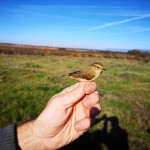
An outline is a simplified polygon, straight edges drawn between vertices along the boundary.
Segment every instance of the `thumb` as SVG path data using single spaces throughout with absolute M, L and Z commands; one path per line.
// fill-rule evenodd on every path
M 60 105 L 66 107 L 64 108 L 68 108 L 72 106 L 79 101 L 84 97 L 86 93 L 85 92 L 85 82 L 79 82 L 78 86 L 72 90 L 64 94 L 60 94 L 58 97 Z

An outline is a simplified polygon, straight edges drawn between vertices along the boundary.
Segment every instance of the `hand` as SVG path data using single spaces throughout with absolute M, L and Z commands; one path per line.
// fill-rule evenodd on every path
M 36 138 L 38 142 L 35 142 L 37 145 L 39 149 L 57 149 L 63 146 L 68 144 L 76 139 L 89 129 L 96 115 L 100 112 L 101 108 L 99 102 L 99 94 L 95 93 L 96 88 L 96 84 L 93 82 L 80 82 L 78 83 L 65 89 L 60 93 L 52 97 L 50 101 L 48 103 L 46 107 L 36 120 L 29 123 L 28 127 L 33 129 L 31 130 L 30 128 L 30 133 L 32 130 L 32 140 Z M 22 131 L 20 126 L 20 133 Z M 21 141 L 24 139 L 20 137 Z M 23 142 L 22 145 L 24 145 Z M 20 143 L 21 146 L 21 142 Z

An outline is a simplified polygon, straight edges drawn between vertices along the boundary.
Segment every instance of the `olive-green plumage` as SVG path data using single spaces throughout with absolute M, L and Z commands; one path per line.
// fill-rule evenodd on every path
M 71 73 L 69 73 L 69 77 L 72 78 L 76 79 L 80 81 L 93 81 L 99 77 L 102 73 L 105 69 L 106 70 L 103 64 L 99 62 L 95 62 L 97 63 L 94 63 L 89 66 L 88 67 L 81 70 L 78 70 Z

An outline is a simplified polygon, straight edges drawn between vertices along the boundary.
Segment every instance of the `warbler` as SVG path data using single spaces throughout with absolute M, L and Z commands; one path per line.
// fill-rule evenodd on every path
M 85 68 L 81 70 L 77 70 L 73 72 L 69 73 L 68 77 L 69 76 L 71 78 L 75 79 L 79 81 L 93 81 L 100 77 L 104 70 L 105 72 L 106 70 L 105 66 L 101 63 L 100 62 L 96 62 L 92 64 Z

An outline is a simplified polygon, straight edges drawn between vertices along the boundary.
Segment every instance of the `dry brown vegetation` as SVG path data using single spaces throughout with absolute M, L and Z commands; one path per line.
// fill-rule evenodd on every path
M 133 50 L 129 51 L 126 53 L 121 52 L 117 52 L 107 51 L 109 50 L 104 51 L 98 50 L 100 51 L 88 50 L 73 49 L 67 48 L 57 48 L 42 46 L 37 46 L 23 45 L 5 44 L 0 44 L 0 53 L 3 54 L 8 54 L 13 55 L 11 54 L 29 55 L 42 55 L 47 56 L 51 55 L 62 56 L 81 57 L 86 57 L 103 58 L 109 58 L 122 59 L 137 60 L 147 62 L 149 62 L 150 58 L 150 53 L 146 52 L 142 52 L 139 50 Z

